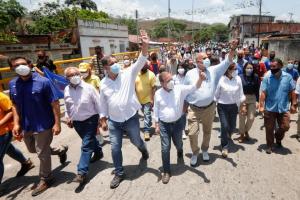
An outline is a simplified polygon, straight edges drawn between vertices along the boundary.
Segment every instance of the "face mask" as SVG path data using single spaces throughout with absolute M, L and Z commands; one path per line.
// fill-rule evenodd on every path
M 292 69 L 293 68 L 293 64 L 289 63 L 287 66 L 288 69 Z
M 178 73 L 182 75 L 183 73 L 184 75 L 185 70 L 183 68 L 179 68 L 181 69 L 178 69 Z
M 130 61 L 131 60 L 124 60 L 123 64 L 124 62 L 124 66 L 125 64 L 127 66 L 131 64 Z
M 89 75 L 89 73 L 85 72 L 87 73 L 81 73 L 81 75 L 85 80 Z
M 298 64 L 295 64 L 294 67 L 296 69 L 298 69 Z
M 253 71 L 253 69 L 246 69 L 245 71 L 247 76 L 248 76 L 252 75 Z
M 174 81 L 172 80 L 167 83 L 167 87 L 169 90 L 173 90 L 174 88 Z
M 252 64 L 256 64 L 255 65 L 259 63 L 259 61 L 258 60 L 254 60 L 253 59 Z
M 210 67 L 211 64 L 209 58 L 207 58 L 203 60 L 203 64 L 205 67 L 206 68 Z
M 271 72 L 273 75 L 280 71 L 280 69 L 278 68 L 274 68 L 276 69 L 271 69 Z
M 232 72 L 231 75 L 232 77 L 236 77 L 238 75 L 238 71 L 236 70 Z
M 81 79 L 79 75 L 74 75 L 76 76 L 72 76 L 70 79 L 71 84 L 75 85 L 79 85 L 81 81 Z
M 116 75 L 119 74 L 119 73 L 121 69 L 120 65 L 116 63 L 112 65 L 111 68 L 111 72 Z
M 238 58 L 241 59 L 243 58 L 243 55 L 239 55 Z
M 27 65 L 19 65 L 19 66 L 15 68 L 15 72 L 19 75 L 21 76 L 25 76 L 29 75 L 30 71 L 31 71 L 30 67 Z
M 148 69 L 148 67 L 144 67 L 144 69 L 143 67 L 141 71 L 143 75 L 145 73 L 146 73 Z

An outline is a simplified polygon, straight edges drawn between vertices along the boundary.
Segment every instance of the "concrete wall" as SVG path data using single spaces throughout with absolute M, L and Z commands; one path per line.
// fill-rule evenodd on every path
M 278 57 L 282 59 L 285 63 L 290 59 L 295 59 L 300 60 L 300 55 L 299 51 L 300 47 L 300 39 L 282 39 L 280 40 L 269 40 L 269 45 L 268 49 L 270 53 L 270 51 L 275 51 L 276 53 L 276 57 Z

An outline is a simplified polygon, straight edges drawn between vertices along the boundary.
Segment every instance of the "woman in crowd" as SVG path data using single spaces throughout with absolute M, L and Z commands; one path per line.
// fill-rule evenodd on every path
M 259 79 L 258 75 L 254 73 L 254 69 L 252 64 L 251 63 L 247 63 L 244 68 L 243 70 L 243 74 L 240 75 L 243 87 L 243 91 L 245 95 L 246 98 L 245 102 L 241 106 L 245 112 L 240 112 L 239 115 L 239 130 L 240 136 L 241 137 L 237 138 L 239 143 L 241 143 L 250 138 L 249 135 L 249 131 L 251 128 L 255 118 L 256 109 L 258 105 L 259 95 L 259 87 L 260 89 Z
M 245 98 L 243 91 L 242 82 L 238 74 L 236 63 L 232 63 L 229 67 L 218 83 L 215 95 L 215 100 L 217 103 L 217 109 L 219 116 L 221 124 L 221 137 L 222 157 L 228 157 L 229 139 L 236 127 L 236 121 L 239 107 L 242 102 L 243 105 Z M 242 112 L 245 112 L 244 107 L 243 108 Z

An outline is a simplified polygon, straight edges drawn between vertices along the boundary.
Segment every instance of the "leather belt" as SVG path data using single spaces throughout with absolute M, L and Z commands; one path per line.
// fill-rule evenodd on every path
M 215 103 L 213 100 L 209 105 L 205 106 L 200 106 L 200 107 L 193 104 L 190 105 L 192 106 L 199 109 L 205 109 L 209 107 Z

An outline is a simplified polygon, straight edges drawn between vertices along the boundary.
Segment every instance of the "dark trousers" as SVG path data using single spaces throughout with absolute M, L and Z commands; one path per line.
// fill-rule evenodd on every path
M 220 119 L 221 125 L 221 147 L 224 148 L 228 148 L 229 138 L 235 129 L 236 127 L 236 121 L 238 112 L 238 108 L 236 104 L 222 104 L 218 103 L 217 106 L 218 114 Z
M 275 136 L 276 140 L 276 141 L 280 142 L 284 137 L 286 131 L 288 131 L 290 127 L 289 122 L 290 124 L 290 116 L 289 112 L 284 113 L 280 113 L 265 111 L 264 114 L 264 123 L 266 130 L 266 136 L 267 146 L 271 148 L 274 143 L 274 129 L 275 131 Z M 275 129 L 275 124 L 277 120 L 278 126 L 278 127 L 276 130 Z

